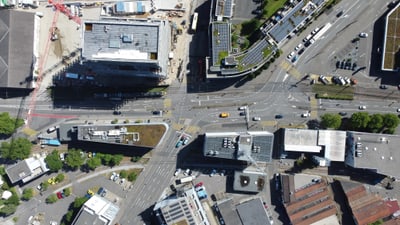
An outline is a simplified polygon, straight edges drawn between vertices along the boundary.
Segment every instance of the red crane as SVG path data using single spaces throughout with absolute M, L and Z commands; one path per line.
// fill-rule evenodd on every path
M 53 0 L 48 0 L 48 3 L 54 6 L 57 11 L 59 11 L 64 14 L 71 20 L 75 21 L 77 24 L 81 25 L 81 20 L 79 16 L 75 15 L 73 15 L 69 9 L 63 4 L 63 0 L 57 2 L 53 2 Z

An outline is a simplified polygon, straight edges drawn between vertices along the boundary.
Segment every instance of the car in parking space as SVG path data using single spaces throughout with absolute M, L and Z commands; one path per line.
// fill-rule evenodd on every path
M 183 141 L 181 140 L 179 140 L 176 144 L 176 146 L 174 147 L 178 148 L 183 145 Z
M 186 169 L 186 171 L 184 173 L 185 176 L 191 175 L 192 173 L 190 169 Z
M 291 52 L 287 57 L 287 59 L 291 59 L 295 54 L 295 52 Z
M 121 111 L 115 111 L 114 110 L 113 115 L 121 115 Z
M 303 44 L 299 43 L 301 44 L 299 44 L 295 47 L 295 51 L 296 51 L 300 50 L 303 46 Z
M 181 144 L 185 145 L 189 142 L 190 138 L 189 136 L 185 136 L 183 140 L 183 143 Z
M 278 115 L 275 115 L 275 119 L 282 119 L 283 117 L 284 116 L 280 114 L 276 114 Z
M 154 115 L 157 115 L 162 116 L 162 112 L 164 111 L 160 110 L 155 110 L 151 113 Z
M 397 112 L 400 112 L 400 108 L 399 109 L 398 107 Z
M 298 55 L 300 55 L 304 53 L 304 48 L 303 48 L 298 51 Z
M 364 105 L 362 105 L 360 106 L 359 107 L 360 110 L 365 110 L 366 108 L 366 106 Z
M 342 116 L 346 116 L 347 114 L 347 112 L 339 112 L 339 115 Z
M 62 199 L 63 197 L 61 192 L 57 192 L 56 194 L 58 199 Z
M 174 176 L 176 176 L 180 174 L 181 170 L 180 168 L 177 168 L 174 174 Z
M 241 106 L 237 109 L 240 110 L 244 110 L 248 107 L 246 106 Z
M 298 57 L 297 55 L 293 57 L 291 61 L 293 63 L 297 61 Z
M 114 180 L 114 179 L 117 174 L 114 172 L 113 171 L 110 177 L 110 180 Z
M 310 33 L 313 35 L 315 35 L 320 29 L 321 28 L 317 27 Z
M 101 187 L 100 187 L 98 191 L 98 194 L 103 197 L 105 196 L 107 192 L 105 188 Z
M 386 89 L 389 88 L 385 85 L 380 85 L 379 88 L 382 89 Z
M 171 183 L 170 188 L 172 192 L 176 192 L 176 187 L 172 184 Z
M 214 169 L 213 168 L 210 174 L 210 177 L 212 177 L 218 172 Z
M 245 116 L 247 114 L 244 112 L 240 112 L 239 115 L 241 116 Z
M 368 34 L 364 32 L 361 32 L 359 35 L 359 37 L 363 38 L 367 38 L 368 36 Z
M 196 184 L 195 187 L 195 188 L 203 186 L 203 182 L 200 182 Z
M 262 119 L 260 117 L 256 116 L 257 117 L 253 117 L 253 121 L 260 121 Z

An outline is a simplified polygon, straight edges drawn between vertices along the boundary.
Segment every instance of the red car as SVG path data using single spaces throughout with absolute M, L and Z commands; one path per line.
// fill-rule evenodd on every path
M 57 192 L 56 194 L 58 199 L 62 199 L 63 197 L 61 192 Z
M 195 187 L 196 188 L 203 186 L 203 182 L 200 182 L 196 184 Z

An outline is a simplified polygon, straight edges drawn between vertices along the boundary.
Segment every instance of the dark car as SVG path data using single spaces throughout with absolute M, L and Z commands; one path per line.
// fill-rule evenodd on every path
M 275 119 L 282 119 L 283 117 L 284 116 L 280 114 L 276 114 L 278 115 L 275 115 Z
M 121 115 L 121 111 L 115 111 L 114 110 L 113 115 Z
M 176 192 L 176 189 L 174 185 L 172 183 L 170 186 L 171 191 Z
M 298 51 L 298 55 L 302 55 L 300 54 L 304 53 L 304 48 L 303 48 Z
M 343 15 L 343 11 L 339 11 L 341 12 L 337 13 L 336 17 L 341 17 Z
M 344 116 L 348 115 L 347 114 L 346 112 L 339 112 L 339 115 Z
M 381 89 L 385 89 L 389 88 L 385 85 L 380 85 L 379 89 L 380 88 Z
M 151 113 L 154 115 L 162 115 L 162 111 L 160 110 L 156 110 Z

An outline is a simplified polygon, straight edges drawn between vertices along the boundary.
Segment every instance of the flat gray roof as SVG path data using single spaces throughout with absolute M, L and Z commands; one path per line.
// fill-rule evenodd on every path
M 331 161 L 339 161 L 343 162 L 345 159 L 346 133 L 345 131 L 325 130 L 319 130 L 297 129 L 286 128 L 284 132 L 284 150 L 287 151 L 298 152 L 319 153 L 324 149 L 324 157 Z
M 219 61 L 223 59 L 221 57 L 220 59 L 220 54 L 224 54 L 226 57 L 230 53 L 231 45 L 231 36 L 230 34 L 231 24 L 227 22 L 214 22 L 211 24 L 211 28 L 212 52 L 212 64 L 215 65 L 219 65 L 222 63 Z
M 348 145 L 351 146 L 347 149 L 346 160 L 346 164 L 351 166 L 355 168 L 360 168 L 376 170 L 377 173 L 385 175 L 399 178 L 400 151 L 398 146 L 400 142 L 400 136 L 396 135 L 379 134 L 356 132 L 349 132 Z
M 109 223 L 106 221 L 104 221 L 99 218 L 98 215 L 94 214 L 91 210 L 85 208 L 85 209 L 80 210 L 76 217 L 77 218 L 73 223 L 72 225 L 106 225 Z
M 220 211 L 222 217 L 226 225 L 227 224 L 235 224 L 240 225 L 241 223 L 239 216 L 236 210 L 236 208 L 232 199 L 228 199 L 224 201 L 217 204 Z
M 21 180 L 26 177 L 30 176 L 32 173 L 26 161 L 24 160 L 23 160 L 6 168 L 6 172 L 9 178 L 12 183 L 15 183 Z
M 28 78 L 32 78 L 33 54 L 35 19 L 35 14 L 30 12 L 2 9 L 1 8 L 0 19 L 0 87 L 21 88 L 30 88 L 30 82 L 26 82 Z
M 234 179 L 233 188 L 235 191 L 250 192 L 259 192 L 263 191 L 266 184 L 265 182 L 266 174 L 261 172 L 249 171 L 235 171 L 234 174 Z
M 269 32 L 268 32 L 270 36 L 272 36 L 274 40 L 278 43 L 279 43 L 285 39 L 286 39 L 287 35 L 289 34 L 298 26 L 317 9 L 314 4 L 313 1 L 304 1 L 302 0 L 286 15 L 279 21 L 277 23 L 274 27 L 273 26 Z M 317 3 L 319 3 L 322 0 L 316 0 Z M 306 6 L 308 6 L 304 10 L 302 9 Z
M 267 214 L 266 210 L 264 207 L 263 203 L 260 198 L 256 198 L 245 202 L 240 204 L 236 206 L 237 210 L 238 213 L 241 220 L 244 225 L 259 224 L 272 225 L 271 220 Z
M 208 157 L 212 157 L 228 159 L 248 161 L 255 161 L 270 162 L 272 158 L 273 144 L 273 134 L 265 131 L 251 131 L 246 132 L 235 132 L 205 133 L 205 141 L 203 150 L 203 154 Z
M 170 51 L 171 41 L 171 26 L 169 22 L 165 20 L 143 20 L 121 21 L 114 21 L 103 20 L 99 21 L 84 21 L 83 32 L 82 56 L 84 60 L 95 61 L 120 62 L 127 64 L 127 62 L 136 63 L 129 66 L 124 64 L 122 68 L 116 68 L 123 70 L 142 71 L 144 65 L 148 64 L 151 70 L 156 70 L 161 75 L 166 76 L 167 72 L 168 55 Z M 153 66 L 157 64 L 160 68 Z

